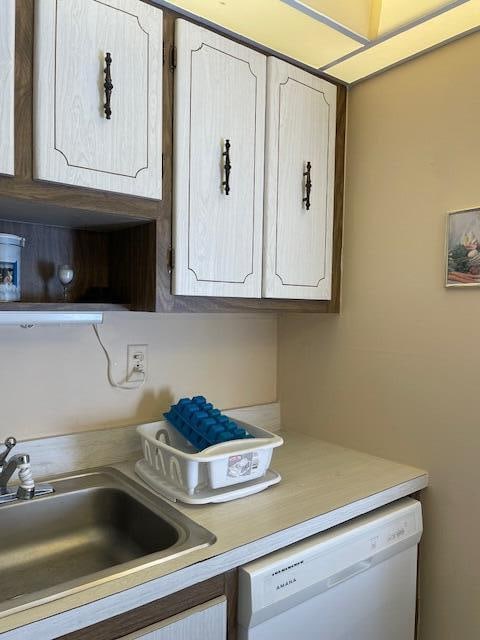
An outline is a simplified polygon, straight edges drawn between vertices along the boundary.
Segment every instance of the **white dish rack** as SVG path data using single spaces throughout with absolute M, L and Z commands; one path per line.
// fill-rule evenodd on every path
M 137 462 L 136 471 L 150 486 L 171 499 L 192 503 L 217 502 L 229 500 L 256 492 L 279 481 L 281 476 L 269 470 L 274 448 L 283 445 L 283 439 L 278 435 L 256 426 L 246 424 L 235 420 L 255 437 L 251 439 L 229 441 L 209 447 L 199 452 L 172 426 L 166 421 L 144 424 L 137 427 L 137 431 L 141 437 L 144 460 Z

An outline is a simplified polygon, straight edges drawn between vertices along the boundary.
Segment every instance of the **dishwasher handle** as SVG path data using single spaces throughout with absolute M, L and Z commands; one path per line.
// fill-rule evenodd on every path
M 371 567 L 373 562 L 373 558 L 372 557 L 354 564 L 347 568 L 339 572 L 328 578 L 327 583 L 327 589 L 329 589 L 340 584 L 345 581 L 352 578 L 357 575 L 367 570 Z

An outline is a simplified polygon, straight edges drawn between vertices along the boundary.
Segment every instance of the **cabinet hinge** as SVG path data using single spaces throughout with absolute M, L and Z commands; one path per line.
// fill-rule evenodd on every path
M 168 270 L 170 274 L 174 269 L 175 267 L 175 255 L 174 250 L 171 246 L 168 251 Z
M 163 41 L 162 46 L 162 63 L 164 66 L 165 62 L 165 44 Z
M 170 49 L 170 70 L 172 71 L 176 68 L 177 64 L 177 50 L 175 45 L 172 45 Z
M 164 176 L 164 153 L 162 153 L 161 164 L 161 170 L 162 180 Z

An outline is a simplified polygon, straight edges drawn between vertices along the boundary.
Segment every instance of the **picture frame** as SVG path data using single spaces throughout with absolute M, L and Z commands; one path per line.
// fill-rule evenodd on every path
M 446 248 L 446 260 L 445 287 L 480 287 L 480 207 L 451 212 L 447 213 Z

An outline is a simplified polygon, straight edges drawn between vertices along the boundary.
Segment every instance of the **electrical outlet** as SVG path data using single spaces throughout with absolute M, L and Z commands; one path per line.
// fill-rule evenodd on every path
M 147 349 L 148 345 L 144 344 L 138 345 L 127 345 L 127 371 L 126 382 L 142 382 L 145 378 L 147 374 Z

